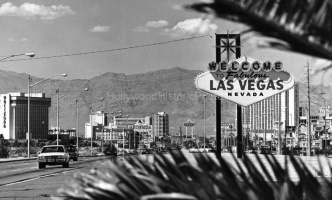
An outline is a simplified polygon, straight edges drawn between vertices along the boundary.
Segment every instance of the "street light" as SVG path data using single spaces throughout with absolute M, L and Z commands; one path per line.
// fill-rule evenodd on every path
M 102 124 L 102 135 L 101 139 L 102 137 L 101 142 L 102 147 L 101 151 L 103 154 L 104 150 L 103 143 L 104 137 L 104 133 L 103 135 L 104 131 L 104 125 L 105 119 L 103 119 Z M 113 105 L 109 106 L 112 108 L 115 106 Z M 105 113 L 104 117 L 108 114 L 106 113 Z
M 72 93 L 73 91 L 67 93 L 63 95 L 59 96 L 59 89 L 56 90 L 57 96 L 57 144 L 58 146 L 59 136 L 59 126 L 60 128 L 59 121 L 59 99 L 60 99 Z M 77 128 L 76 132 L 78 132 L 78 113 L 77 116 Z M 78 147 L 78 133 L 76 133 L 77 137 L 77 149 Z M 85 88 L 84 91 L 88 91 L 89 89 L 90 88 Z M 76 105 L 77 107 L 78 100 L 76 100 Z M 78 90 L 74 90 L 74 91 L 78 91 L 82 89 L 76 89 Z
M 263 122 L 264 126 L 264 145 L 266 145 L 266 124 L 267 122 L 266 117 L 266 113 L 263 113 L 263 116 L 265 116 L 264 119 L 264 124 Z
M 18 56 L 22 56 L 22 55 L 30 57 L 34 57 L 35 55 L 35 53 L 26 53 L 24 54 L 18 54 L 7 56 L 1 59 L 0 60 L 1 61 L 2 61 L 9 58 Z
M 93 133 L 92 118 L 92 105 L 90 105 L 90 125 L 91 129 L 90 127 L 91 133 L 91 157 L 92 155 L 92 139 Z M 78 105 L 78 107 L 79 107 L 86 104 L 91 103 L 94 101 L 98 100 L 102 101 L 104 99 L 102 98 L 97 98 L 99 99 L 95 99 L 91 101 L 83 103 L 83 104 Z M 100 106 L 96 108 L 96 109 L 100 107 Z
M 30 157 L 30 148 L 29 150 L 30 146 L 30 88 L 34 86 L 47 80 L 57 76 L 61 76 L 65 77 L 68 75 L 66 74 L 57 74 L 59 75 L 54 75 L 37 82 L 33 84 L 31 84 L 29 83 L 33 80 L 32 79 L 29 74 L 28 79 L 28 157 Z
M 22 55 L 26 56 L 31 57 L 31 58 L 35 56 L 35 53 L 25 53 L 23 54 L 16 54 L 10 55 L 0 59 L 0 61 L 2 61 L 9 58 L 18 56 L 22 56 Z M 28 101 L 28 157 L 30 157 L 30 141 L 29 137 L 30 137 L 29 130 L 30 126 L 29 128 L 29 121 L 30 123 L 29 116 L 29 111 L 30 107 L 29 109 L 30 102 Z M 29 86 L 29 90 L 30 89 L 30 85 L 31 79 L 29 74 L 29 78 L 28 76 L 29 80 L 28 82 Z M 29 100 L 29 96 L 28 99 Z
M 275 121 L 274 116 L 275 118 L 274 113 L 275 115 L 274 110 L 275 109 L 271 109 L 271 112 L 273 112 L 273 121 L 272 125 L 273 129 L 273 138 L 272 136 L 272 132 L 271 135 L 271 156 L 272 154 L 273 148 L 272 144 L 273 146 L 273 142 L 275 133 L 275 128 L 274 126 L 275 124 L 274 125 Z
M 257 123 L 258 116 L 255 116 L 255 125 L 254 123 L 255 127 L 254 142 L 254 146 L 256 147 L 257 145 L 256 134 L 257 130 L 258 122 Z
M 205 151 L 205 147 L 206 143 L 205 145 L 206 140 L 205 142 L 206 138 L 206 95 L 204 95 L 204 153 Z

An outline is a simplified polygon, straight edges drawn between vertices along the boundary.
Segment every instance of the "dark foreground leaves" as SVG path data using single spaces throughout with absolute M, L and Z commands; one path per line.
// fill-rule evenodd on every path
M 90 174 L 82 174 L 76 177 L 75 182 L 70 188 L 61 189 L 59 192 L 64 195 L 66 199 L 114 199 L 118 200 L 147 199 L 185 199 L 214 200 L 219 199 L 236 200 L 253 199 L 257 200 L 276 199 L 280 200 L 293 199 L 332 199 L 332 185 L 329 179 L 323 175 L 323 167 L 319 159 L 317 165 L 320 169 L 313 174 L 302 160 L 297 157 L 285 157 L 286 164 L 282 167 L 275 156 L 266 156 L 263 163 L 261 158 L 257 155 L 255 159 L 250 159 L 245 155 L 241 161 L 234 157 L 232 161 L 236 163 L 235 167 L 230 165 L 223 157 L 218 159 L 213 155 L 209 154 L 195 154 L 195 161 L 198 163 L 191 162 L 179 151 L 172 151 L 170 155 L 161 154 L 155 155 L 152 163 L 135 156 L 127 157 L 125 162 L 118 160 L 115 164 L 104 169 L 93 169 Z M 287 162 L 293 167 L 299 177 L 298 181 L 291 180 Z M 331 174 L 331 166 L 328 166 L 330 170 Z

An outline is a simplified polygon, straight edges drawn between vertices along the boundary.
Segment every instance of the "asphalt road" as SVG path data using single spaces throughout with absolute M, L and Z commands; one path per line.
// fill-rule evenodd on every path
M 68 169 L 61 166 L 46 166 L 46 169 L 38 169 L 38 164 L 36 160 L 20 161 L 4 163 L 0 163 L 0 199 L 47 199 L 51 199 L 51 196 L 56 197 L 61 197 L 61 193 L 58 193 L 58 189 L 67 185 L 74 179 L 74 175 L 78 173 L 88 173 L 92 169 L 102 164 L 109 163 L 108 158 L 85 157 L 87 158 L 79 158 L 79 161 L 71 161 Z

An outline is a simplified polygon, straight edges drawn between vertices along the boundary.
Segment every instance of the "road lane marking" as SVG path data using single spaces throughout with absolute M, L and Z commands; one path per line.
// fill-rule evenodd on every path
M 16 181 L 11 183 L 1 184 L 0 186 L 8 186 L 17 184 L 31 181 L 36 180 L 42 178 L 44 178 L 57 175 L 62 174 L 64 174 L 70 171 L 76 170 L 84 167 L 78 167 L 76 168 L 75 168 L 59 172 L 43 175 L 37 177 L 25 179 L 24 180 Z
M 33 163 L 21 163 L 23 164 L 19 163 L 21 164 L 10 165 L 6 165 L 12 167 L 10 166 L 15 166 L 28 165 Z
M 13 171 L 21 171 L 21 169 L 17 169 L 15 170 L 10 170 Z

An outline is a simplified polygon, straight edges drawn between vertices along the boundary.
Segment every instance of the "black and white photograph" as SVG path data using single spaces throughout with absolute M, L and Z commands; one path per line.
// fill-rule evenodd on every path
M 173 200 L 326 200 L 332 197 L 332 0 L 48 0 L 24 0 L 0 1 L 0 200 Z

